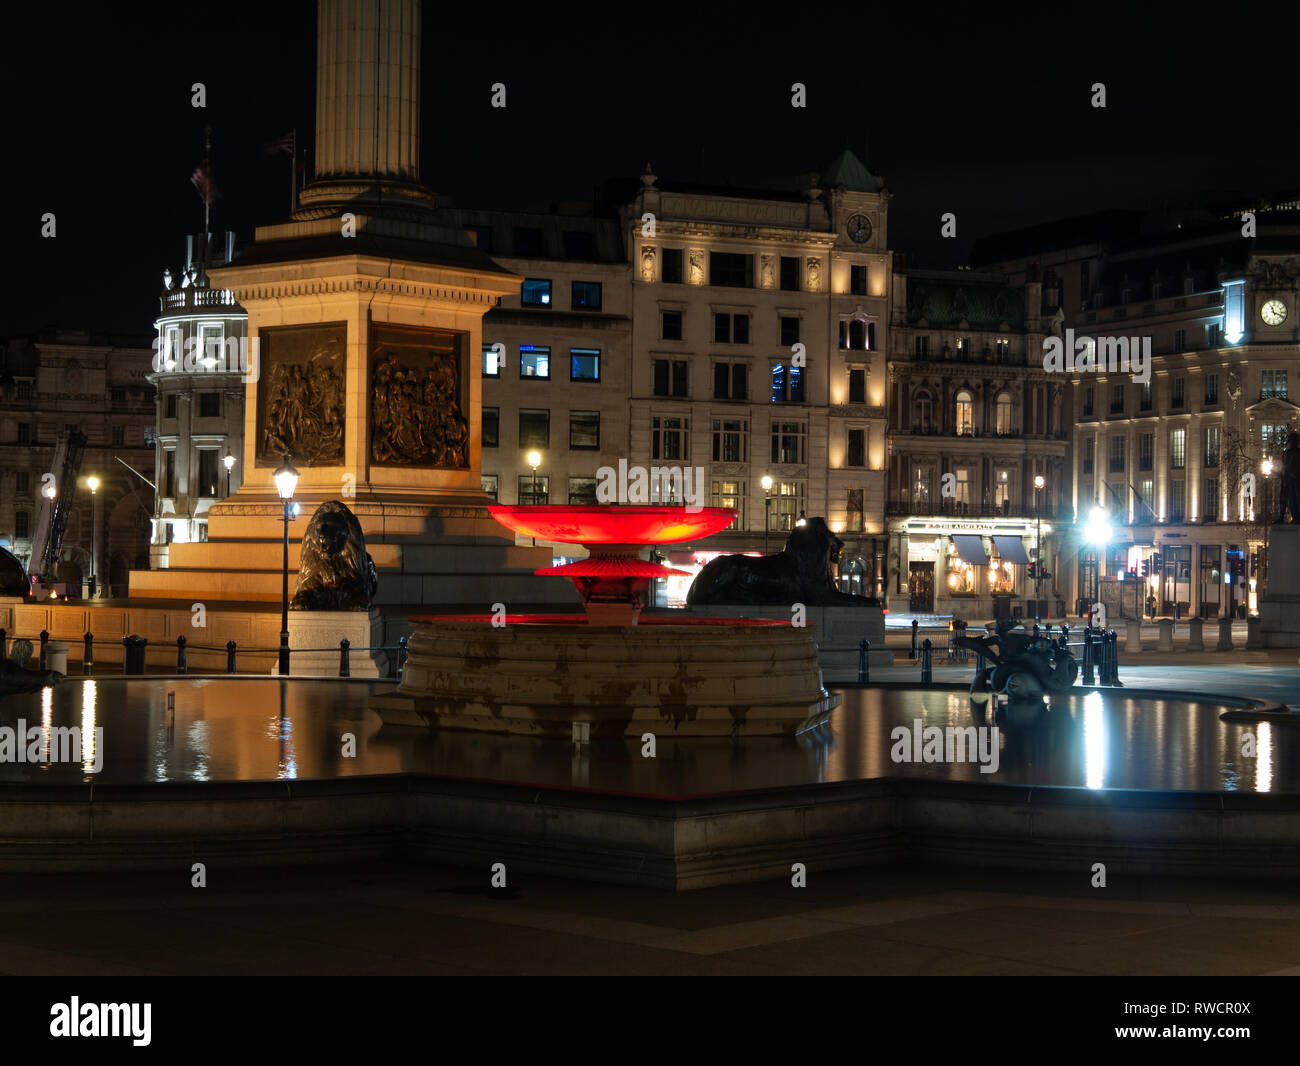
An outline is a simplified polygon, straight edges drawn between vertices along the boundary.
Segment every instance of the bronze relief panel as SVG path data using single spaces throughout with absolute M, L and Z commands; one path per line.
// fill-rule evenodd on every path
M 384 466 L 465 469 L 469 467 L 468 393 L 466 375 L 468 333 L 377 324 L 371 327 L 370 462 Z
M 259 466 L 278 466 L 287 451 L 296 465 L 327 466 L 343 463 L 345 402 L 346 322 L 268 328 L 258 331 L 263 372 L 257 398 L 257 462 Z

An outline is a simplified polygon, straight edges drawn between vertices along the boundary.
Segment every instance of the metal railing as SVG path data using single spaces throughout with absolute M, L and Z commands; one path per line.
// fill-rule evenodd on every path
M 338 678 L 351 677 L 350 660 L 352 652 L 390 652 L 388 678 L 401 680 L 407 660 L 409 639 L 403 635 L 395 645 L 353 647 L 347 638 L 341 639 L 337 647 L 317 648 L 292 648 L 293 653 L 310 654 L 339 653 Z M 223 646 L 193 645 L 182 635 L 176 638 L 176 674 L 188 674 L 188 656 L 191 651 L 226 652 L 226 674 L 236 674 L 239 645 L 232 639 Z M 145 660 L 149 642 L 147 638 L 132 635 L 121 639 L 123 650 L 122 673 L 128 675 L 144 675 Z M 94 635 L 88 632 L 83 635 L 82 673 L 86 676 L 94 675 Z M 50 635 L 48 630 L 42 630 L 32 641 L 34 648 L 39 643 L 39 670 L 47 670 Z M 29 639 L 16 636 L 11 638 L 5 629 L 0 628 L 0 660 L 8 655 L 10 640 Z M 243 647 L 246 653 L 264 653 L 270 656 L 279 655 L 279 645 L 272 647 Z

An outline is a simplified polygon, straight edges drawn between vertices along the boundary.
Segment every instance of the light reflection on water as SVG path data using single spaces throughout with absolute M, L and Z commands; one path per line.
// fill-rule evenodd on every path
M 103 769 L 96 782 L 285 780 L 412 772 L 662 795 L 682 795 L 889 776 L 914 776 L 1006 784 L 1063 785 L 1093 789 L 1140 788 L 1295 792 L 1300 789 L 1300 729 L 1219 721 L 1217 705 L 1168 699 L 1144 700 L 1079 691 L 1037 707 L 1020 708 L 1001 724 L 998 772 L 983 775 L 975 763 L 894 764 L 889 757 L 894 726 L 966 727 L 975 724 L 966 694 L 945 691 L 849 689 L 827 728 L 793 740 L 673 739 L 669 725 L 658 733 L 658 758 L 642 758 L 640 739 L 598 741 L 579 752 L 568 742 L 385 727 L 367 704 L 372 691 L 393 691 L 382 683 L 255 680 L 113 680 L 85 681 L 6 700 L 0 710 L 0 724 L 13 726 L 20 717 L 43 728 L 79 725 L 88 731 L 83 766 L 0 763 L 0 780 L 82 781 L 95 756 L 93 728 L 103 727 Z M 355 735 L 355 758 L 343 755 L 343 734 Z M 1255 756 L 1242 756 L 1245 734 L 1255 735 Z M 167 693 L 175 693 L 175 715 L 167 711 Z

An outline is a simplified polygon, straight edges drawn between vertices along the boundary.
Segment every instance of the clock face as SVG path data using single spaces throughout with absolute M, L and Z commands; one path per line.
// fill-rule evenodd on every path
M 1284 302 L 1279 299 L 1270 299 L 1261 307 L 1261 316 L 1266 325 L 1277 326 L 1284 322 L 1288 314 L 1288 310 Z
M 855 214 L 848 220 L 846 228 L 847 235 L 856 243 L 864 243 L 869 240 L 872 232 L 872 226 L 868 218 L 861 214 Z

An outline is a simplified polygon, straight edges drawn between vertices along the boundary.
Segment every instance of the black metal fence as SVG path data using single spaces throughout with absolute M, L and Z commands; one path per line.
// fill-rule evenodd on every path
M 401 637 L 396 645 L 353 647 L 348 639 L 342 638 L 337 647 L 321 648 L 292 648 L 293 654 L 338 653 L 338 678 L 351 677 L 351 653 L 356 652 L 368 653 L 378 651 L 390 652 L 387 678 L 401 679 L 407 660 L 407 637 Z M 188 659 L 190 651 L 226 652 L 226 674 L 236 674 L 239 648 L 233 639 L 221 647 L 190 644 L 185 636 L 176 637 L 176 674 L 185 676 L 189 671 Z M 149 641 L 144 637 L 132 635 L 121 639 L 123 650 L 122 673 L 126 675 L 143 675 L 146 671 L 146 657 Z M 94 635 L 88 632 L 83 636 L 82 675 L 91 676 L 95 672 Z M 39 670 L 47 670 L 50 639 L 49 630 L 43 630 L 32 640 L 34 652 L 39 641 Z M 10 640 L 17 642 L 21 637 L 10 637 L 4 628 L 0 628 L 0 658 L 8 657 Z M 280 649 L 278 645 L 272 648 L 244 646 L 244 652 L 278 655 Z

